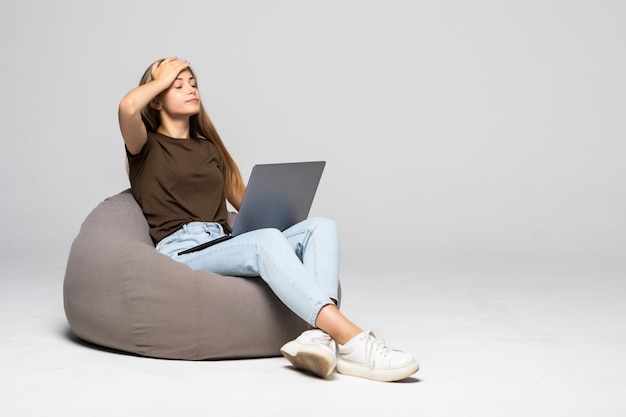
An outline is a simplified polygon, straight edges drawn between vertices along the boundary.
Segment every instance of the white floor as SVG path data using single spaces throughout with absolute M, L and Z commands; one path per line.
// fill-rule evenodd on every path
M 626 303 L 626 268 L 622 265 L 519 263 L 420 266 L 413 271 L 361 274 L 343 273 L 343 309 L 356 323 L 379 331 L 389 344 L 414 354 L 423 367 L 414 377 L 398 383 L 380 383 L 338 375 L 326 381 L 293 370 L 283 358 L 231 361 L 188 362 L 150 359 L 115 353 L 84 344 L 72 338 L 63 312 L 62 285 L 65 264 L 40 266 L 2 266 L 0 277 L 0 415 L 4 417 L 23 416 L 267 416 L 361 415 L 367 416 L 626 416 Z

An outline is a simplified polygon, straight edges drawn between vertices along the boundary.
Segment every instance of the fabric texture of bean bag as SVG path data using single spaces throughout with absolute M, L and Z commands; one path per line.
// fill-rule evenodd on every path
M 148 233 L 148 225 L 129 189 L 104 200 L 87 216 L 71 246 L 63 283 L 64 309 L 71 331 L 79 338 L 94 344 L 147 357 L 188 360 L 227 359 L 280 356 L 279 348 L 306 329 L 306 323 L 285 307 L 261 279 L 224 276 L 204 271 L 196 271 L 156 251 Z

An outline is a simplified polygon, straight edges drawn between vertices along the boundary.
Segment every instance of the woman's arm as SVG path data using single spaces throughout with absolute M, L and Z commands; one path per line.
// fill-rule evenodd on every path
M 118 112 L 118 118 L 121 132 L 127 148 L 130 153 L 134 155 L 140 152 L 147 140 L 147 130 L 141 118 L 141 110 L 148 105 L 162 92 L 171 86 L 180 72 L 189 66 L 189 62 L 175 58 L 166 58 L 161 62 L 155 62 L 152 66 L 151 71 L 153 80 L 137 87 L 132 90 L 125 95 L 120 102 Z
M 235 190 L 226 190 L 226 197 L 228 202 L 238 211 L 240 209 L 243 198 L 245 191 L 245 186 L 243 186 L 239 189 Z

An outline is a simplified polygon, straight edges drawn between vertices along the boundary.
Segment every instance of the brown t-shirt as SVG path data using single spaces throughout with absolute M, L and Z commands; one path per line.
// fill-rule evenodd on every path
M 196 221 L 215 222 L 222 224 L 227 232 L 231 232 L 227 222 L 227 210 L 224 191 L 224 178 L 220 169 L 220 156 L 218 150 L 208 139 L 175 139 L 156 132 L 149 132 L 147 142 L 138 154 L 132 156 L 127 152 L 130 170 L 130 182 L 133 196 L 141 207 L 150 227 L 150 235 L 155 244 L 187 223 Z

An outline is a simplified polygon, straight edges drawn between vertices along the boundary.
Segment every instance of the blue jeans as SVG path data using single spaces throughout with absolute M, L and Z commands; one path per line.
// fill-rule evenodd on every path
M 197 270 L 204 270 L 228 276 L 251 277 L 261 277 L 284 304 L 305 321 L 314 326 L 320 308 L 338 299 L 339 279 L 339 239 L 336 224 L 330 219 L 314 217 L 297 224 L 282 232 L 276 229 L 261 229 L 242 234 L 230 239 L 199 251 L 178 256 L 179 252 L 224 235 L 221 225 L 216 223 L 194 222 L 185 225 L 159 242 L 156 247 L 158 251 Z

